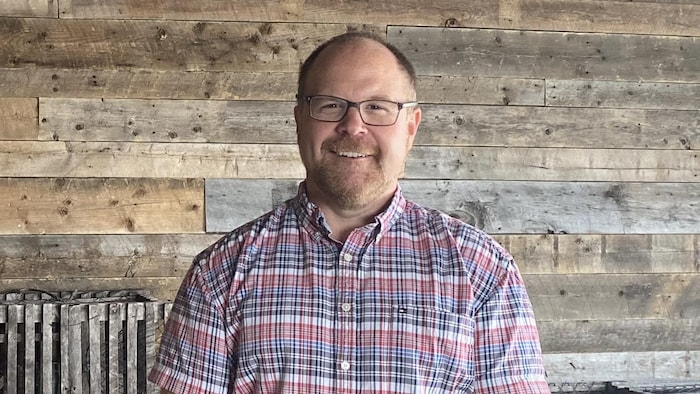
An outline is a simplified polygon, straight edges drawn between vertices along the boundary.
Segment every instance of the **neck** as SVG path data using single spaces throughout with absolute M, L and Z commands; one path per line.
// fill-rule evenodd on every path
M 394 194 L 395 188 L 390 191 L 385 193 L 362 206 L 350 208 L 341 206 L 337 204 L 335 199 L 331 198 L 319 189 L 307 183 L 307 195 L 310 201 L 314 203 L 323 213 L 327 223 L 331 231 L 331 237 L 340 242 L 345 242 L 353 230 L 373 222 L 376 215 L 383 211 L 390 202 Z

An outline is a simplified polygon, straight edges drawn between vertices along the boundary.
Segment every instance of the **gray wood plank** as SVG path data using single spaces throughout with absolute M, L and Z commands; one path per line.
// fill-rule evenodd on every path
M 126 347 L 124 341 L 126 336 L 124 330 L 122 322 L 125 320 L 123 316 L 126 312 L 126 304 L 122 303 L 112 303 L 109 307 L 108 338 L 109 356 L 108 365 L 109 393 L 112 394 L 122 393 L 125 385 L 122 374 L 120 372 L 120 356 L 124 354 L 122 349 Z M 126 368 L 126 364 L 121 367 Z
M 168 277 L 182 276 L 198 253 L 218 239 L 222 234 L 164 234 L 50 235 L 22 235 L 0 236 L 0 264 L 3 268 L 3 279 L 16 279 L 36 277 L 69 278 Z
M 238 1 L 233 5 L 228 2 L 214 1 L 201 1 L 195 6 L 172 0 L 160 1 L 156 3 L 121 0 L 102 2 L 95 0 L 61 1 L 61 18 L 80 18 L 185 19 L 299 22 L 304 21 L 322 23 L 378 23 L 398 25 L 415 25 L 457 27 L 461 26 L 478 27 L 530 28 L 545 27 L 549 30 L 626 32 L 668 34 L 682 34 L 698 26 L 696 6 L 698 0 L 684 0 L 619 2 L 566 0 L 508 1 L 495 2 L 483 0 L 466 2 L 462 1 L 416 2 L 408 3 L 396 0 L 386 0 L 380 8 L 364 2 L 340 2 L 325 0 L 271 2 Z
M 103 302 L 98 304 L 92 304 L 88 306 L 89 317 L 88 321 L 89 337 L 89 366 L 90 380 L 89 393 L 101 393 L 106 391 L 105 380 L 105 374 L 103 374 L 102 365 L 103 353 L 107 348 L 105 345 L 104 330 L 108 317 L 108 305 Z
M 434 105 L 422 104 L 423 118 L 416 140 L 416 145 L 453 146 L 551 147 L 675 149 L 691 149 L 700 146 L 699 111 L 640 110 L 628 109 L 557 108 L 467 105 Z M 294 102 L 242 101 L 82 99 L 40 99 L 40 122 L 39 140 L 82 141 L 261 143 L 296 144 L 296 128 L 293 114 Z
M 700 371 L 696 367 L 700 361 L 700 351 L 673 351 L 661 352 L 619 352 L 585 353 L 544 354 L 543 357 L 549 383 L 560 383 L 626 381 L 635 381 L 653 379 L 700 379 Z
M 95 20 L 16 18 L 4 18 L 0 28 L 0 42 L 7 43 L 6 50 L 0 53 L 0 68 L 21 68 L 32 67 L 48 69 L 117 69 L 121 70 L 138 69 L 196 71 L 296 72 L 300 63 L 320 42 L 351 29 L 375 31 L 383 35 L 384 27 L 364 24 L 274 24 L 267 23 L 153 20 L 115 20 L 107 19 Z
M 602 320 L 538 321 L 537 325 L 542 347 L 544 353 L 580 353 L 668 351 L 697 351 L 700 347 L 700 319 L 620 319 Z
M 296 146 L 291 144 L 239 144 L 197 143 L 183 144 L 161 143 L 26 141 L 10 141 L 0 146 L 0 177 L 107 177 L 202 178 L 276 178 L 301 179 L 305 174 Z M 554 181 L 692 182 L 697 179 L 700 167 L 700 161 L 696 152 L 691 150 L 651 150 L 528 148 L 415 146 L 407 160 L 406 177 L 412 179 L 496 179 Z
M 696 233 L 700 227 L 700 188 L 694 183 L 621 183 L 595 182 L 528 182 L 506 181 L 436 181 L 404 180 L 401 184 L 407 198 L 422 204 L 439 209 L 491 233 L 583 233 L 630 234 L 663 233 L 671 234 Z M 206 179 L 206 230 L 212 232 L 228 231 L 270 210 L 271 206 L 295 194 L 294 182 L 285 180 L 262 180 Z
M 55 382 L 57 377 L 54 373 L 54 367 L 55 363 L 61 363 L 60 355 L 55 361 L 54 356 L 54 347 L 53 331 L 51 328 L 53 324 L 59 324 L 59 308 L 58 304 L 52 303 L 47 303 L 42 306 L 42 358 L 41 362 L 42 370 L 42 393 L 49 393 L 53 391 Z
M 602 81 L 566 80 L 548 80 L 546 86 L 546 105 L 551 106 L 580 107 L 621 108 L 666 109 L 691 110 L 697 110 L 700 106 L 700 84 L 688 83 L 657 83 L 635 82 Z M 699 116 L 696 112 L 694 116 L 695 122 L 694 127 L 697 131 L 697 120 Z
M 418 73 L 424 75 L 463 75 L 466 69 L 470 75 L 529 78 L 639 81 L 700 82 L 700 63 L 694 60 L 700 57 L 700 49 L 695 37 L 655 36 L 636 36 L 616 34 L 570 33 L 535 31 L 508 31 L 484 29 L 474 29 L 399 27 L 389 26 L 387 32 L 388 40 L 404 51 L 415 66 Z
M 41 323 L 41 305 L 37 304 L 28 304 L 24 306 L 25 310 L 24 329 L 25 327 L 24 342 L 24 346 L 25 350 L 24 355 L 24 390 L 25 394 L 31 394 L 35 393 L 35 382 L 38 376 L 36 368 L 36 323 Z
M 143 98 L 219 100 L 281 100 L 294 101 L 296 92 L 297 76 L 296 69 L 292 72 L 187 71 L 136 69 L 113 70 L 109 69 L 0 68 L 0 95 L 4 97 L 96 98 Z M 505 85 L 513 88 L 515 96 L 523 96 L 533 88 L 521 92 L 518 88 L 521 80 L 499 79 Z

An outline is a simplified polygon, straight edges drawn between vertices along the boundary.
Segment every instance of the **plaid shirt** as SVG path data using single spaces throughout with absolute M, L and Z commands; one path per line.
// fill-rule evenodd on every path
M 343 245 L 331 239 L 321 211 L 308 201 L 303 183 L 297 196 L 271 212 L 231 232 L 196 257 L 181 286 L 162 337 L 157 361 L 148 379 L 174 393 L 379 393 L 550 393 L 544 377 L 539 340 L 531 305 L 520 275 L 510 255 L 487 235 L 456 219 L 405 200 L 398 188 L 389 207 L 372 223 L 353 231 Z

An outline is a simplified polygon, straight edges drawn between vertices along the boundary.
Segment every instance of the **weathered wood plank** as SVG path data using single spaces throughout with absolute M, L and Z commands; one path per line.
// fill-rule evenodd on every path
M 125 340 L 126 342 L 124 357 L 126 365 L 126 388 L 129 393 L 143 391 L 138 389 L 138 363 L 137 361 L 139 352 L 138 341 L 138 324 L 139 320 L 144 320 L 138 318 L 139 311 L 143 314 L 144 303 L 127 303 Z
M 548 80 L 546 84 L 546 106 L 585 107 L 628 108 L 696 110 L 700 107 L 700 84 L 674 83 L 617 82 L 607 81 L 561 80 Z M 694 128 L 698 129 L 698 117 L 696 113 Z
M 551 383 L 570 382 L 568 383 L 585 382 L 634 381 L 647 381 L 651 379 L 700 379 L 700 371 L 697 367 L 700 363 L 700 351 L 686 351 L 652 352 L 626 352 L 582 353 L 548 354 L 543 355 L 545 367 L 547 371 L 547 380 Z
M 445 147 L 419 146 L 413 149 L 406 164 L 406 177 L 413 179 L 498 179 L 552 181 L 605 181 L 660 182 L 696 182 L 700 176 L 700 160 L 696 151 L 655 151 L 649 150 L 530 148 Z
M 296 72 L 300 63 L 318 44 L 335 35 L 351 29 L 368 30 L 383 34 L 384 26 L 341 24 L 283 24 L 230 22 L 127 20 L 91 20 L 12 18 L 4 18 L 0 26 L 0 41 L 5 43 L 6 50 L 0 53 L 0 67 L 19 68 L 70 69 L 74 68 L 179 70 L 202 71 Z
M 153 234 L 91 235 L 18 235 L 0 236 L 0 266 L 5 279 L 14 279 L 40 277 L 63 278 L 79 278 L 92 277 L 96 278 L 141 277 L 176 277 L 184 275 L 196 255 L 219 238 L 222 234 Z
M 55 362 L 60 362 L 60 352 L 56 348 L 54 351 L 54 341 L 52 325 L 59 323 L 59 304 L 49 303 L 42 305 L 42 357 L 41 361 L 42 371 L 42 393 L 52 393 L 55 387 L 54 383 L 58 377 L 54 372 L 54 368 Z M 55 359 L 54 358 L 55 355 L 59 355 Z
M 40 277 L 69 278 L 168 277 L 181 277 L 199 252 L 217 240 L 222 234 L 161 234 L 145 235 L 137 234 L 115 235 L 10 235 L 0 236 L 0 265 L 4 279 L 16 279 Z M 700 272 L 700 234 L 626 234 L 622 235 L 578 234 L 574 235 L 550 234 L 495 234 L 494 238 L 508 249 L 519 264 L 521 272 L 530 274 L 621 273 L 667 273 Z
M 632 234 L 665 233 L 671 234 L 696 233 L 700 227 L 700 188 L 694 183 L 648 183 L 478 181 L 441 181 L 405 180 L 401 183 L 406 197 L 426 206 L 437 208 L 491 233 L 575 233 Z M 287 180 L 258 180 L 206 179 L 206 229 L 211 232 L 225 232 L 243 224 L 295 194 L 295 182 Z
M 0 15 L 4 16 L 27 17 L 38 17 L 57 18 L 59 6 L 58 1 L 50 0 L 24 0 L 20 1 L 14 0 L 0 0 Z
M 19 365 L 18 352 L 18 347 L 20 336 L 18 323 L 22 321 L 19 314 L 23 314 L 24 305 L 8 305 L 7 314 L 6 333 L 7 368 L 6 383 L 8 388 L 19 388 L 18 369 Z
M 184 71 L 68 69 L 0 68 L 0 95 L 6 97 L 34 96 L 56 98 L 210 99 L 215 100 L 241 100 L 294 101 L 296 93 L 298 76 L 296 72 L 210 72 Z M 460 103 L 497 105 L 501 104 L 539 106 L 544 105 L 544 81 L 540 79 L 501 78 L 470 76 L 419 76 L 417 82 L 420 101 L 435 103 Z
M 5 178 L 0 180 L 0 233 L 8 234 L 31 233 L 131 233 L 201 232 L 203 221 L 203 181 L 195 179 L 113 179 L 87 178 L 81 179 Z
M 294 101 L 296 92 L 297 82 L 296 68 L 293 72 L 247 72 L 225 71 L 210 72 L 198 71 L 119 70 L 16 68 L 0 68 L 0 95 L 7 97 L 24 97 L 28 96 L 47 97 L 88 98 L 153 98 L 174 99 L 281 100 Z M 516 88 L 525 83 L 518 79 L 498 79 L 503 84 L 514 89 L 516 94 L 525 95 Z
M 389 26 L 387 32 L 388 40 L 401 49 L 414 64 L 418 73 L 425 75 L 463 75 L 466 71 L 471 75 L 530 78 L 641 81 L 700 82 L 700 62 L 694 60 L 700 58 L 700 48 L 695 37 L 661 36 L 637 36 L 614 34 L 568 33 L 533 31 L 509 31 L 482 29 L 458 29 L 403 27 Z
M 108 385 L 110 394 L 115 394 L 123 392 L 124 383 L 120 369 L 127 367 L 122 363 L 120 366 L 120 354 L 126 346 L 124 342 L 126 335 L 123 323 L 124 319 L 123 316 L 126 312 L 126 304 L 122 303 L 113 303 L 109 305 L 108 340 L 109 353 L 108 370 L 107 374 L 109 381 Z
M 0 98 L 0 140 L 36 140 L 38 135 L 38 102 L 36 98 Z
M 243 144 L 191 143 L 187 144 L 108 142 L 10 141 L 0 145 L 0 177 L 97 177 L 216 178 L 277 178 L 300 179 L 305 173 L 295 144 Z M 571 181 L 691 182 L 698 179 L 700 171 L 700 160 L 693 150 L 665 151 L 651 150 L 524 148 L 415 146 L 409 156 L 405 176 L 412 179 L 491 179 Z
M 700 273 L 685 273 L 683 274 L 604 274 L 545 275 L 529 274 L 523 275 L 536 316 L 539 321 L 639 319 L 700 319 Z
M 341 23 L 374 23 L 404 25 L 534 28 L 545 26 L 547 30 L 592 31 L 668 34 L 693 34 L 698 26 L 697 9 L 692 0 L 664 2 L 672 4 L 654 4 L 662 2 L 607 2 L 587 0 L 577 1 L 546 0 L 530 1 L 451 1 L 429 2 L 388 0 L 379 7 L 363 2 L 336 2 L 324 0 L 255 2 L 249 1 L 232 3 L 208 1 L 187 4 L 173 0 L 160 1 L 156 4 L 145 2 L 122 0 L 103 2 L 95 0 L 72 0 L 61 2 L 60 14 L 62 18 L 75 18 L 186 19 Z
M 107 347 L 105 341 L 104 329 L 108 318 L 107 304 L 104 303 L 92 304 L 88 306 L 89 317 L 88 321 L 89 335 L 89 366 L 90 380 L 89 393 L 101 393 L 106 391 L 105 380 L 106 374 L 103 374 L 102 365 L 103 354 L 106 354 Z
M 416 140 L 416 145 L 461 146 L 623 148 L 666 149 L 690 149 L 700 146 L 700 111 L 690 111 L 572 108 L 542 108 L 503 106 L 495 107 L 476 105 L 427 105 L 422 105 L 423 119 Z M 296 127 L 293 115 L 294 102 L 242 101 L 84 99 L 61 99 L 41 99 L 39 115 L 41 122 L 38 139 L 69 141 L 190 142 L 253 143 L 296 143 Z
M 35 394 L 35 383 L 37 375 L 36 366 L 36 324 L 41 322 L 41 306 L 37 304 L 29 304 L 24 306 L 25 310 L 24 329 L 25 327 L 24 342 L 24 357 L 23 361 L 24 373 L 24 390 L 25 394 Z
M 524 28 L 538 28 L 543 30 L 624 33 L 631 33 L 687 36 L 700 34 L 700 5 L 687 2 L 683 4 L 676 4 L 642 1 L 627 2 L 588 0 L 579 1 L 561 0 L 526 0 L 506 3 L 515 5 L 518 18 L 512 21 L 513 27 Z
M 696 319 L 614 319 L 604 320 L 538 321 L 537 325 L 540 337 L 543 353 L 584 353 L 617 352 L 676 351 L 697 351 L 700 347 L 700 320 Z
M 40 278 L 8 279 L 0 278 L 0 292 L 12 291 L 18 289 L 38 289 L 50 292 L 57 291 L 66 291 L 71 292 L 76 290 L 80 291 L 125 290 L 144 290 L 149 291 L 154 298 L 161 300 L 172 300 L 175 296 L 180 284 L 182 280 L 182 275 L 177 277 L 153 277 L 131 278 L 63 278 L 59 279 L 49 278 Z
M 567 274 L 583 273 L 587 274 L 606 273 L 641 273 L 700 272 L 700 234 L 643 234 L 639 235 L 621 234 L 587 234 L 557 235 L 549 234 L 537 235 L 495 234 L 494 238 L 511 252 L 523 273 L 540 274 L 554 273 Z

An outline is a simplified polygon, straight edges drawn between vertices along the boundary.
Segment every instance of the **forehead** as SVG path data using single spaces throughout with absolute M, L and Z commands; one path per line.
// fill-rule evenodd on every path
M 305 88 L 310 89 L 365 89 L 369 90 L 373 88 L 392 91 L 385 93 L 402 95 L 411 86 L 409 77 L 392 52 L 382 44 L 366 38 L 361 38 L 347 42 L 334 44 L 321 51 L 309 70 Z M 323 92 L 309 92 L 318 94 Z

